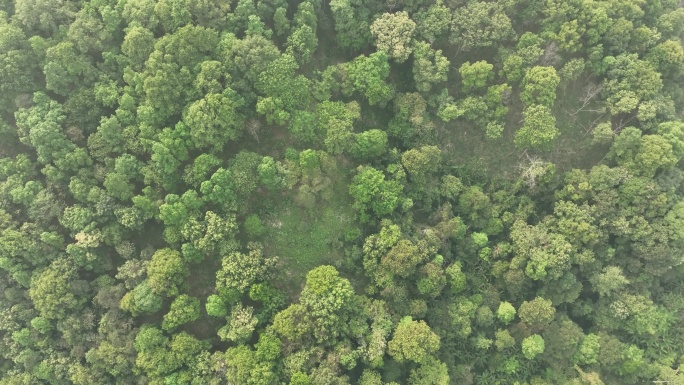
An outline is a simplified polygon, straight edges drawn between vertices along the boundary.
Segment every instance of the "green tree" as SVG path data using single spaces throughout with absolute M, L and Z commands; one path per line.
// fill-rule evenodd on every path
M 523 111 L 524 123 L 522 127 L 515 133 L 514 141 L 516 146 L 524 148 L 543 149 L 549 148 L 559 134 L 556 124 L 556 119 L 553 115 L 549 107 L 541 105 L 533 105 L 528 107 Z
M 413 385 L 446 385 L 450 383 L 450 377 L 446 364 L 436 359 L 432 358 L 423 363 L 417 368 L 411 370 L 408 380 L 408 384 Z
M 431 5 L 427 9 L 423 8 L 419 9 L 413 16 L 413 19 L 416 23 L 416 34 L 432 44 L 439 36 L 440 36 L 449 30 L 449 28 L 451 21 L 451 12 L 448 7 L 444 6 L 442 0 L 438 0 L 435 4 Z
M 608 67 L 603 85 L 607 98 L 607 102 L 609 110 L 612 114 L 627 113 L 631 112 L 636 109 L 640 102 L 649 100 L 655 97 L 660 91 L 663 85 L 660 72 L 659 74 L 649 62 L 638 59 L 637 54 L 624 54 L 614 57 L 605 58 Z
M 188 106 L 183 115 L 184 121 L 190 129 L 190 135 L 194 144 L 197 149 L 210 149 L 214 151 L 220 151 L 228 141 L 236 140 L 241 133 L 240 130 L 243 125 L 243 119 L 239 112 L 239 108 L 243 106 L 243 101 L 236 93 L 229 89 L 220 94 L 215 94 L 211 93 L 204 96 L 204 98 L 197 101 Z
M 307 309 L 307 313 L 312 320 L 314 336 L 317 342 L 325 344 L 330 343 L 350 333 L 352 315 L 355 311 L 355 295 L 350 282 L 346 279 L 339 276 L 339 272 L 333 266 L 325 265 L 309 271 L 306 276 L 306 283 L 301 293 L 299 301 Z
M 553 306 L 551 301 L 540 297 L 536 297 L 531 301 L 524 301 L 519 308 L 519 316 L 522 322 L 528 325 L 532 330 L 539 330 L 543 329 L 550 324 L 554 317 L 556 310 Z
M 303 25 L 295 29 L 294 29 L 287 39 L 287 52 L 292 54 L 297 59 L 300 64 L 308 63 L 318 46 L 318 39 L 315 29 L 308 25 Z
M 255 86 L 258 91 L 268 97 L 280 100 L 285 111 L 292 111 L 298 108 L 305 108 L 310 102 L 310 96 L 309 91 L 310 87 L 309 80 L 302 75 L 296 75 L 295 72 L 298 68 L 298 64 L 293 56 L 289 54 L 285 54 L 270 62 L 259 76 Z
M 497 310 L 497 318 L 505 324 L 509 323 L 515 318 L 516 312 L 515 308 L 508 302 L 501 302 Z
M 148 280 L 144 280 L 136 286 L 129 292 L 124 295 L 120 302 L 120 308 L 131 313 L 134 317 L 143 314 L 147 314 L 154 313 L 160 310 L 163 304 L 163 297 L 152 290 L 149 285 Z
M 178 294 L 179 286 L 183 284 L 185 278 L 188 274 L 187 267 L 182 259 L 181 254 L 177 251 L 167 248 L 155 251 L 147 267 L 148 283 L 151 290 L 156 294 L 166 296 L 174 296 Z
M 244 226 L 244 230 L 247 235 L 251 238 L 258 238 L 264 235 L 266 229 L 261 220 L 256 214 L 251 214 L 245 219 Z
M 376 47 L 380 50 L 387 52 L 388 56 L 394 59 L 399 63 L 403 62 L 408 59 L 412 51 L 412 39 L 416 26 L 415 22 L 410 19 L 407 12 L 402 11 L 395 13 L 385 13 L 377 18 L 370 26 L 370 30 L 375 42 Z
M 205 307 L 208 315 L 218 317 L 224 317 L 228 314 L 226 305 L 224 301 L 218 295 L 212 294 L 207 299 Z
M 353 179 L 349 188 L 349 192 L 355 200 L 354 206 L 358 209 L 364 222 L 370 219 L 368 211 L 372 211 L 376 216 L 385 216 L 393 212 L 400 204 L 403 187 L 398 181 L 392 180 L 386 180 L 385 174 L 381 171 L 371 167 L 366 167 L 360 166 L 357 174 Z
M 216 272 L 216 286 L 219 293 L 235 291 L 242 293 L 246 291 L 250 286 L 258 281 L 267 280 L 272 269 L 275 265 L 277 261 L 277 257 L 265 257 L 262 249 L 260 245 L 255 243 L 248 244 L 248 253 L 233 252 L 224 257 L 222 261 L 222 268 Z
M 679 41 L 672 40 L 668 40 L 659 44 L 652 48 L 647 56 L 647 60 L 664 76 L 680 73 L 684 68 L 682 64 L 684 61 L 684 49 Z
M 395 244 L 380 260 L 380 267 L 397 276 L 405 278 L 415 272 L 417 265 L 425 260 L 427 256 L 412 242 L 408 240 L 402 239 Z
M 377 11 L 368 8 L 374 5 L 356 0 L 333 0 L 330 4 L 338 40 L 341 46 L 353 50 L 360 50 L 370 44 L 372 40 L 370 28 L 372 17 Z
M 385 81 L 389 75 L 389 69 L 388 56 L 385 51 L 379 51 L 368 56 L 360 55 L 351 62 L 343 64 L 344 71 L 347 79 L 343 88 L 360 92 L 364 94 L 370 105 L 385 105 L 394 95 L 394 90 Z
M 8 112 L 13 112 L 15 108 L 13 107 L 16 97 L 24 93 L 30 93 L 36 90 L 33 77 L 38 70 L 38 61 L 33 52 L 30 46 L 26 35 L 19 27 L 6 22 L 3 16 L 0 21 L 0 34 L 3 36 L 0 40 L 0 58 L 1 68 L 0 75 L 4 80 L 0 86 L 1 100 L 3 108 L 11 107 Z M 30 2 L 19 2 L 25 5 Z
M 595 334 L 589 334 L 583 337 L 580 347 L 575 356 L 575 361 L 582 365 L 590 365 L 594 364 L 598 362 L 599 353 L 600 349 L 600 337 Z
M 480 89 L 486 86 L 486 83 L 494 77 L 493 66 L 485 61 L 479 61 L 473 63 L 467 62 L 463 63 L 459 70 L 462 79 L 464 91 L 467 92 Z
M 254 331 L 258 321 L 253 314 L 253 308 L 248 306 L 246 307 L 239 303 L 233 307 L 229 316 L 227 325 L 219 329 L 218 334 L 222 341 L 232 341 L 241 344 L 249 340 Z
M 372 129 L 355 135 L 356 142 L 351 151 L 354 156 L 362 160 L 378 158 L 387 152 L 388 142 L 388 137 L 386 132 L 378 129 Z
M 544 340 L 538 333 L 533 335 L 525 338 L 522 342 L 522 351 L 524 357 L 530 360 L 534 359 L 537 355 L 544 352 L 545 346 Z
M 73 16 L 74 9 L 58 0 L 24 1 L 18 1 L 14 4 L 15 18 L 21 26 L 34 33 L 50 35 L 56 31 L 60 25 L 68 25 Z
M 556 99 L 556 89 L 560 81 L 560 77 L 558 76 L 554 67 L 548 67 L 536 66 L 526 71 L 522 84 L 522 90 L 520 94 L 521 100 L 529 107 L 535 105 L 539 105 L 549 107 L 553 106 Z
M 603 269 L 603 272 L 595 275 L 590 279 L 595 292 L 602 296 L 608 295 L 615 291 L 620 289 L 629 283 L 629 280 L 625 277 L 621 268 L 616 266 L 608 266 Z
M 511 348 L 515 346 L 515 339 L 511 335 L 509 331 L 504 329 L 498 329 L 495 335 L 496 340 L 495 343 L 496 347 L 499 351 L 503 351 Z
M 170 306 L 169 312 L 165 314 L 161 326 L 163 330 L 170 331 L 183 324 L 197 320 L 200 315 L 200 303 L 198 299 L 185 294 L 182 294 L 174 299 Z
M 431 48 L 430 44 L 422 42 L 415 43 L 413 70 L 413 75 L 416 87 L 421 92 L 426 93 L 431 90 L 433 85 L 447 80 L 450 64 L 449 60 L 442 54 L 442 50 L 435 50 Z
M 504 11 L 503 6 L 498 3 L 487 2 L 475 0 L 470 0 L 464 6 L 460 7 L 453 12 L 451 27 L 450 42 L 457 45 L 461 49 L 470 50 L 475 48 L 488 47 L 498 43 L 507 41 L 515 35 L 512 26 L 511 21 Z
M 401 161 L 408 174 L 411 179 L 418 183 L 424 183 L 432 175 L 438 171 L 441 159 L 441 150 L 435 146 L 423 146 L 417 149 L 413 149 L 403 152 Z
M 40 312 L 41 316 L 47 319 L 62 319 L 72 312 L 79 310 L 83 305 L 85 301 L 84 293 L 75 292 L 74 287 L 77 282 L 77 271 L 74 265 L 66 258 L 55 259 L 47 268 L 34 272 L 31 278 L 30 288 L 28 293 L 36 309 Z
M 436 353 L 440 346 L 440 338 L 430 328 L 424 321 L 415 321 L 408 317 L 404 317 L 396 327 L 392 338 L 388 343 L 388 353 L 396 360 L 400 362 L 412 361 L 418 363 L 422 363 L 428 361 L 432 354 Z

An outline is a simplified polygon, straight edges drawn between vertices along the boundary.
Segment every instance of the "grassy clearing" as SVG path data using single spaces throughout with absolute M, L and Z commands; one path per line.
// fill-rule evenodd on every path
M 285 199 L 278 209 L 264 219 L 268 230 L 264 240 L 265 250 L 268 255 L 278 255 L 280 272 L 275 280 L 278 287 L 286 291 L 288 295 L 297 295 L 303 286 L 307 272 L 319 265 L 328 264 L 337 265 L 344 257 L 340 242 L 346 230 L 352 225 L 354 213 L 351 208 L 346 186 L 348 182 L 346 179 L 337 181 L 332 188 L 334 192 L 331 198 L 321 203 L 313 210 L 308 210 L 294 203 L 291 198 Z

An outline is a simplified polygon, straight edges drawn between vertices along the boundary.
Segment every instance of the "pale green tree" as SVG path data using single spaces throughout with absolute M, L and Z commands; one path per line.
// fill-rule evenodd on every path
M 384 13 L 373 22 L 370 27 L 371 33 L 375 40 L 375 44 L 378 49 L 387 52 L 388 56 L 400 63 L 407 60 L 412 51 L 412 40 L 416 25 L 409 17 L 407 12 L 402 11 L 395 13 Z

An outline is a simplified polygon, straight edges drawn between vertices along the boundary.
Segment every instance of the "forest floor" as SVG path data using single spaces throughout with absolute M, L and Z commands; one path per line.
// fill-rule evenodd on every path
M 554 114 L 557 118 L 556 124 L 560 133 L 553 148 L 548 151 L 530 151 L 517 148 L 514 143 L 515 132 L 522 126 L 522 114 L 512 112 L 524 110 L 522 105 L 511 105 L 506 127 L 501 137 L 497 139 L 490 139 L 485 136 L 484 129 L 462 120 L 457 120 L 437 126 L 437 136 L 439 145 L 447 161 L 451 166 L 464 168 L 470 172 L 508 179 L 518 178 L 522 168 L 528 161 L 528 156 L 555 163 L 558 172 L 565 172 L 574 168 L 588 169 L 600 162 L 607 152 L 609 146 L 592 144 L 591 129 L 605 116 L 593 102 L 585 104 L 584 99 L 586 92 L 585 79 L 579 79 L 573 86 L 558 90 L 558 98 L 554 107 Z M 513 104 L 520 104 L 519 99 Z

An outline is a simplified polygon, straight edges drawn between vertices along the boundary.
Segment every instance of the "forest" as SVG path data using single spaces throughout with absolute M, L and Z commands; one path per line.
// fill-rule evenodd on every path
M 553 385 L 684 385 L 684 2 L 673 0 L 0 0 L 0 385 Z

